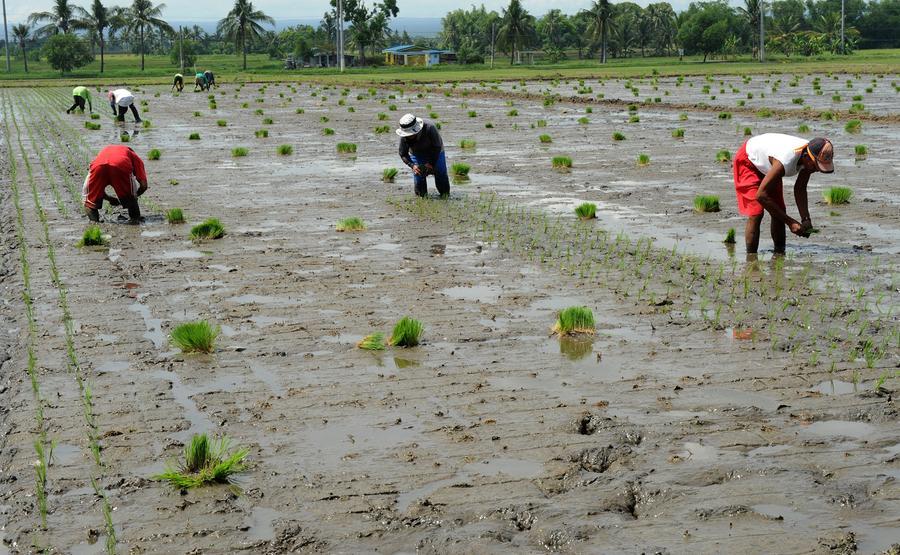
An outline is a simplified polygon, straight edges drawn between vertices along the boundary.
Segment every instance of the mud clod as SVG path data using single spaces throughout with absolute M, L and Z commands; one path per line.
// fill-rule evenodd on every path
M 855 533 L 851 532 L 839 533 L 834 536 L 818 539 L 818 546 L 828 553 L 835 555 L 851 555 L 857 553 L 858 548 L 855 537 Z
M 607 471 L 613 464 L 625 458 L 631 454 L 631 449 L 627 446 L 617 446 L 609 445 L 604 447 L 583 449 L 579 454 L 572 456 L 571 461 L 579 464 L 583 470 L 600 473 Z

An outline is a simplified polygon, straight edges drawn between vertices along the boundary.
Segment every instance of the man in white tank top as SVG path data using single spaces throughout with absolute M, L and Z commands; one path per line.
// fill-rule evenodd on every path
M 784 134 L 770 133 L 752 137 L 738 151 L 733 160 L 734 179 L 739 212 L 748 217 L 745 229 L 745 241 L 748 254 L 756 254 L 758 247 L 761 222 L 766 211 L 772 218 L 771 231 L 775 254 L 784 254 L 786 243 L 785 225 L 797 236 L 809 237 L 813 227 L 808 208 L 807 186 L 810 175 L 816 172 L 833 173 L 833 144 L 826 138 L 808 140 Z M 784 201 L 782 177 L 797 176 L 794 186 L 794 195 L 801 218 L 800 222 L 788 215 Z
M 125 112 L 130 108 L 136 124 L 142 121 L 134 104 L 134 96 L 128 89 L 116 89 L 108 91 L 108 97 L 109 103 L 118 121 L 124 121 Z

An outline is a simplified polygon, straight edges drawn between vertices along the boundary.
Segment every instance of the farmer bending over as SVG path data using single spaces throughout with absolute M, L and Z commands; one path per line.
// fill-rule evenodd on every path
M 92 113 L 92 104 L 90 92 L 85 86 L 78 86 L 73 89 L 72 93 L 74 104 L 67 110 L 67 114 L 72 112 L 76 109 L 80 109 L 83 114 L 86 103 L 89 108 L 90 113 Z
M 200 72 L 195 74 L 195 87 L 194 92 L 208 90 L 209 86 L 204 73 Z
M 415 192 L 417 196 L 423 197 L 427 196 L 427 175 L 434 175 L 435 183 L 439 193 L 442 197 L 450 195 L 450 187 L 442 139 L 435 126 L 431 123 L 427 123 L 411 114 L 406 114 L 401 118 L 399 123 L 400 127 L 396 130 L 397 135 L 401 137 L 399 145 L 399 154 L 402 161 L 413 170 Z
M 215 77 L 212 71 L 208 70 L 204 71 L 204 76 L 206 80 L 207 86 L 207 90 L 209 90 L 212 86 L 216 86 Z
M 184 78 L 182 74 L 176 73 L 173 81 L 172 90 L 177 90 L 177 92 L 182 92 L 184 85 Z
M 89 173 L 84 182 L 83 191 L 83 203 L 89 219 L 94 222 L 99 222 L 99 212 L 105 199 L 113 206 L 121 205 L 129 210 L 129 224 L 138 224 L 142 219 L 137 199 L 147 190 L 148 183 L 143 161 L 130 147 L 123 145 L 109 145 L 100 151 L 96 158 L 91 162 Z M 113 186 L 115 197 L 106 194 L 106 186 Z
M 133 114 L 135 123 L 139 123 L 142 121 L 134 104 L 134 97 L 132 93 L 126 89 L 118 89 L 109 91 L 108 96 L 110 106 L 116 116 L 118 121 L 123 122 L 125 114 L 129 108 Z
M 771 215 L 771 230 L 775 255 L 784 254 L 786 242 L 785 224 L 796 235 L 808 238 L 813 228 L 808 208 L 807 187 L 810 175 L 818 171 L 825 173 L 833 173 L 833 144 L 826 138 L 815 138 L 810 141 L 785 134 L 770 133 L 751 137 L 738 151 L 733 160 L 734 180 L 739 212 L 748 217 L 745 229 L 746 252 L 754 255 L 758 248 L 761 222 L 765 211 Z M 797 175 L 794 187 L 794 196 L 801 218 L 800 222 L 787 215 L 783 192 L 782 178 Z

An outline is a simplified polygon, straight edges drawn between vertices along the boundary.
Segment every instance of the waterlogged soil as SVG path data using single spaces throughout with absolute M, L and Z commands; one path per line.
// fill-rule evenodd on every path
M 440 552 L 881 553 L 900 541 L 900 435 L 894 378 L 875 391 L 874 380 L 898 367 L 896 348 L 870 369 L 862 360 L 810 360 L 769 348 L 765 339 L 719 329 L 617 296 L 600 280 L 581 280 L 529 262 L 465 230 L 425 219 L 386 201 L 413 194 L 406 172 L 392 185 L 381 182 L 381 168 L 398 166 L 395 135 L 374 133 L 406 111 L 439 115 L 450 161 L 472 164 L 471 182 L 454 187 L 455 197 L 486 192 L 567 218 L 577 201 L 597 202 L 600 226 L 725 261 L 731 256 L 720 242 L 727 228 L 741 226 L 730 191 L 730 167 L 715 161 L 717 149 L 735 150 L 744 138 L 735 127 L 791 132 L 803 120 L 717 119 L 714 113 L 640 109 L 640 123 L 628 124 L 626 110 L 518 100 L 512 117 L 504 101 L 437 95 L 387 97 L 395 91 L 321 89 L 306 82 L 295 87 L 226 84 L 215 90 L 217 109 L 209 109 L 205 93 L 172 95 L 166 87 L 148 87 L 137 94 L 149 129 L 124 124 L 139 155 L 158 147 L 163 157 L 147 163 L 151 186 L 142 203 L 150 218 L 143 226 L 118 225 L 115 211 L 106 215 L 107 248 L 78 249 L 75 244 L 86 221 L 78 215 L 77 190 L 90 157 L 122 131 L 103 115 L 101 131 L 85 131 L 81 116 L 64 114 L 68 91 L 3 90 L 4 120 L 14 126 L 3 145 L 4 195 L 16 164 L 39 340 L 35 352 L 48 436 L 59 446 L 47 473 L 47 528 L 42 530 L 34 499 L 35 403 L 27 373 L 20 267 L 14 241 L 15 214 L 4 196 L 3 342 L 10 359 L 2 364 L 0 551 L 100 553 L 106 541 L 102 507 L 90 477 L 109 501 L 119 552 Z M 887 145 L 900 134 L 897 125 L 866 122 L 861 135 L 845 135 L 841 122 L 809 122 L 812 132 L 833 137 L 837 151 L 835 176 L 812 178 L 811 211 L 821 233 L 808 240 L 791 238 L 787 269 L 809 262 L 822 274 L 839 267 L 884 274 L 897 268 L 900 213 L 893 189 L 900 156 Z M 177 459 L 192 433 L 226 435 L 249 450 L 250 467 L 235 483 L 177 492 L 152 478 Z M 422 346 L 364 353 L 354 346 L 365 334 L 389 329 L 403 315 L 418 317 L 426 325 Z M 216 350 L 210 355 L 182 355 L 167 339 L 173 326 L 200 318 L 222 326 Z M 99 470 L 88 448 L 83 399 L 67 366 L 66 329 L 91 390 L 103 465 Z M 597 319 L 597 336 L 572 342 L 549 336 L 558 309 L 588 305 Z M 71 315 L 68 327 L 61 312 L 35 200 L 44 212 Z M 187 236 L 191 224 L 219 217 L 228 233 L 220 240 L 192 243 Z M 852 204 L 831 208 L 820 203 L 821 189 L 834 184 L 854 188 Z M 699 193 L 721 195 L 723 211 L 696 216 L 691 201 Z M 896 281 L 881 274 L 882 306 L 898 305 Z M 337 220 L 361 216 L 366 232 L 336 233 Z M 167 225 L 158 214 L 170 207 L 183 207 L 188 224 Z M 572 155 L 572 172 L 552 171 L 550 157 Z M 353 159 L 335 153 L 339 140 L 359 144 Z M 868 160 L 854 162 L 852 144 L 869 144 Z M 23 152 L 32 166 L 36 194 L 32 197 Z M 474 151 L 456 148 L 463 137 L 478 141 Z M 762 281 L 777 272 L 764 255 Z M 275 154 L 280 143 L 294 146 L 290 157 Z M 248 147 L 248 157 L 231 158 L 235 146 Z M 641 152 L 651 154 L 649 167 L 635 164 Z M 541 147 L 536 135 L 547 132 L 554 142 Z M 685 139 L 670 138 L 674 127 L 685 128 Z M 628 139 L 613 143 L 616 129 Z

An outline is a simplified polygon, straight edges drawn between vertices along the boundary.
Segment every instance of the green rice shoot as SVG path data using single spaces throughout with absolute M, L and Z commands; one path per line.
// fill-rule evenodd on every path
M 161 151 L 158 149 L 152 149 L 148 152 L 147 156 L 149 160 L 159 160 L 161 156 Z
M 862 124 L 860 120 L 853 119 L 855 120 L 849 120 L 845 125 L 845 132 L 853 134 L 857 134 L 861 132 Z
M 362 340 L 357 343 L 357 347 L 364 350 L 385 350 L 385 334 L 381 332 L 376 332 L 366 336 Z
M 232 476 L 245 470 L 247 466 L 244 461 L 249 452 L 245 447 L 232 450 L 230 439 L 224 436 L 218 439 L 211 439 L 205 434 L 193 435 L 190 444 L 185 446 L 184 455 L 184 460 L 176 466 L 168 465 L 163 473 L 153 476 L 154 480 L 169 482 L 172 487 L 180 490 L 218 483 L 230 483 Z
M 736 241 L 736 232 L 735 228 L 730 228 L 727 232 L 724 240 L 722 241 L 726 244 L 733 245 Z
M 200 134 L 197 132 L 193 132 L 188 136 L 189 140 L 200 140 Z
M 823 197 L 827 204 L 832 205 L 848 204 L 852 196 L 852 190 L 847 187 L 831 187 L 823 192 Z
M 101 246 L 105 244 L 105 241 L 103 237 L 101 228 L 97 225 L 89 225 L 84 231 L 81 240 L 76 244 L 80 247 L 89 246 Z
M 216 121 L 218 127 L 226 127 L 227 125 L 227 124 L 226 120 L 220 120 L 222 119 Z
M 210 218 L 201 223 L 196 225 L 190 230 L 190 238 L 197 241 L 211 239 L 217 239 L 223 237 L 225 234 L 225 228 L 217 218 Z
M 638 155 L 638 159 L 637 162 L 639 166 L 644 166 L 649 165 L 650 161 L 650 157 L 648 154 L 642 153 Z
M 673 130 L 671 134 L 673 138 L 683 138 L 685 134 L 685 130 L 682 128 L 677 128 Z
M 183 211 L 181 208 L 172 208 L 166 211 L 166 217 L 168 224 L 180 224 L 185 222 Z
M 595 322 L 593 313 L 589 308 L 581 306 L 573 306 L 565 309 L 559 312 L 556 322 L 552 329 L 552 333 L 561 336 L 566 336 L 583 334 L 587 334 L 591 335 L 595 333 Z
M 268 130 L 266 129 L 261 129 L 254 132 L 256 138 L 268 138 L 269 134 Z
M 420 343 L 420 339 L 424 329 L 423 325 L 417 320 L 407 317 L 403 317 L 397 323 L 393 329 L 391 336 L 388 343 L 392 346 L 407 347 L 415 347 Z
M 471 139 L 462 139 L 459 145 L 461 149 L 472 149 L 476 147 L 476 141 Z
M 348 217 L 340 220 L 336 225 L 336 231 L 341 232 L 354 232 L 363 231 L 367 228 L 364 222 L 360 217 Z
M 282 144 L 284 145 L 279 145 L 276 149 L 277 154 L 284 156 L 290 155 L 293 153 L 293 149 L 292 145 L 286 144 Z
M 567 156 L 556 156 L 552 158 L 552 167 L 556 169 L 570 169 L 573 163 L 571 157 Z
M 458 178 L 468 178 L 471 167 L 470 165 L 462 162 L 458 162 L 451 165 L 451 173 L 453 177 Z
M 864 158 L 867 156 L 868 152 L 866 145 L 856 145 L 854 149 L 856 157 L 859 159 L 860 158 Z
M 626 140 L 626 136 L 622 133 L 617 131 L 612 134 L 612 140 L 617 141 L 621 141 Z
M 357 146 L 355 143 L 339 142 L 336 146 L 337 152 L 343 154 L 355 154 L 357 151 Z
M 697 212 L 720 212 L 719 197 L 715 195 L 697 195 L 694 200 L 694 207 Z
M 551 136 L 548 134 L 540 134 L 539 139 L 540 143 L 544 144 L 548 144 L 553 142 Z
M 393 167 L 383 168 L 382 179 L 383 181 L 388 183 L 393 182 L 398 174 L 398 169 Z
M 200 352 L 201 353 L 211 353 L 214 349 L 216 339 L 220 332 L 220 327 L 213 326 L 204 320 L 198 320 L 181 324 L 174 328 L 170 335 L 172 343 L 176 346 L 184 353 Z
M 596 204 L 588 202 L 584 202 L 575 208 L 575 213 L 580 219 L 584 220 L 595 219 L 596 217 Z
M 231 152 L 233 157 L 243 157 L 247 156 L 249 152 L 247 148 L 245 147 L 234 147 Z
M 726 163 L 731 161 L 731 154 L 729 150 L 722 149 L 717 152 L 716 157 L 717 162 Z

